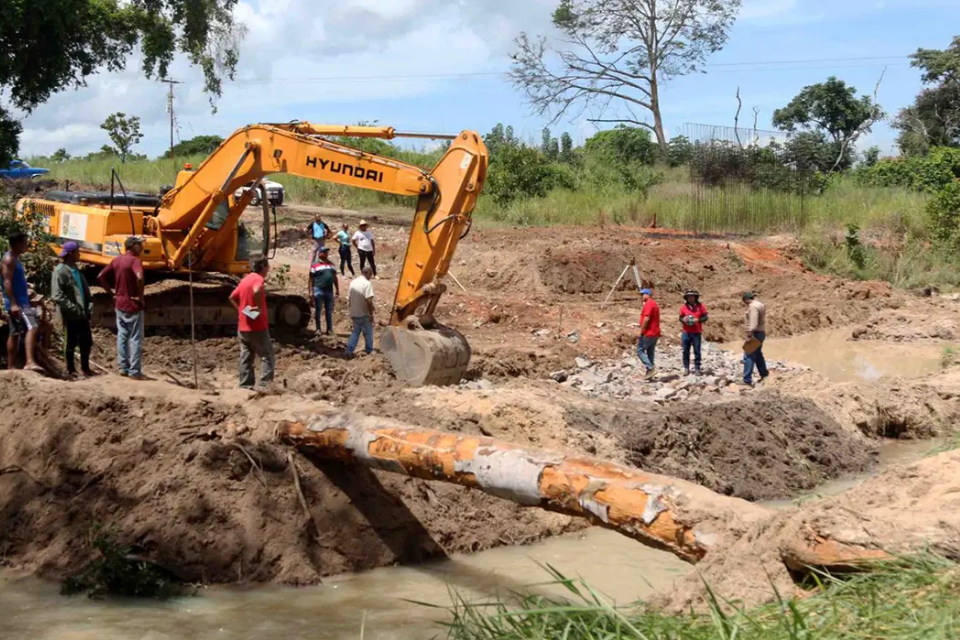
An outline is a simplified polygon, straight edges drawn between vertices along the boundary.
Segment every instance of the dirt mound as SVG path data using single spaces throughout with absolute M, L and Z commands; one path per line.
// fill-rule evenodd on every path
M 752 522 L 736 533 L 736 540 L 727 547 L 708 554 L 691 575 L 678 581 L 661 603 L 676 611 L 705 604 L 704 584 L 708 584 L 719 598 L 740 601 L 747 605 L 776 599 L 774 588 L 785 598 L 798 592 L 784 561 L 799 540 L 809 540 L 815 531 L 824 539 L 870 551 L 881 551 L 895 555 L 930 550 L 954 559 L 960 557 L 957 533 L 960 529 L 960 451 L 951 451 L 908 466 L 895 467 L 841 495 L 805 503 L 802 507 L 789 509 Z
M 136 384 L 111 378 L 68 384 L 4 373 L 0 377 L 0 469 L 0 552 L 5 564 L 59 578 L 81 567 L 90 557 L 84 542 L 94 522 L 118 526 L 124 543 L 188 581 L 314 583 L 322 576 L 509 544 L 519 544 L 584 526 L 567 518 L 530 510 L 466 489 L 333 464 L 317 468 L 295 453 L 293 458 L 312 520 L 303 513 L 285 448 L 275 443 L 272 429 L 277 420 L 316 404 L 284 396 L 268 396 L 236 405 L 237 398 L 214 401 L 194 392 L 152 382 Z
M 877 447 L 847 431 L 812 401 L 771 394 L 703 407 L 687 405 L 672 406 L 654 414 L 615 417 L 615 430 L 627 450 L 626 457 L 629 463 L 642 469 L 691 481 L 722 494 L 757 500 L 788 496 L 813 487 L 827 479 L 864 471 L 877 462 Z

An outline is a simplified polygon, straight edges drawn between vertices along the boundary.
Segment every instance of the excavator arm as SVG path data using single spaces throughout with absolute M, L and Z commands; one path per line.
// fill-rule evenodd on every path
M 443 281 L 458 243 L 469 231 L 472 215 L 486 175 L 489 155 L 479 134 L 467 130 L 453 137 L 443 157 L 431 171 L 338 144 L 323 136 L 393 139 L 407 135 L 386 127 L 328 126 L 297 122 L 288 124 L 252 125 L 237 131 L 194 171 L 181 173 L 176 186 L 163 197 L 156 216 L 145 221 L 159 239 L 168 268 L 175 271 L 183 268 L 234 271 L 228 263 L 235 251 L 228 241 L 235 238 L 240 216 L 255 192 L 249 188 L 240 199 L 232 195 L 240 188 L 272 174 L 285 173 L 328 182 L 417 198 L 416 209 L 389 322 L 381 337 L 381 350 L 388 356 L 399 377 L 414 385 L 458 382 L 471 356 L 468 344 L 459 333 L 436 324 L 433 313 L 445 289 Z

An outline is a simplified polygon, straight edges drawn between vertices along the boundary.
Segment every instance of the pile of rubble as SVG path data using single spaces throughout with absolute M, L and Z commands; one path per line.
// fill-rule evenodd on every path
M 576 358 L 576 369 L 553 372 L 551 377 L 565 386 L 569 386 L 592 398 L 623 399 L 664 403 L 701 398 L 706 395 L 736 395 L 753 390 L 741 384 L 743 371 L 742 355 L 722 349 L 714 343 L 704 342 L 702 350 L 702 375 L 684 375 L 681 347 L 666 345 L 656 348 L 656 374 L 650 379 L 645 378 L 646 370 L 635 354 L 625 352 L 620 359 L 594 363 L 583 357 Z M 767 360 L 768 368 L 773 374 L 809 370 L 804 366 L 780 361 Z M 758 380 L 758 374 L 754 372 L 754 381 Z

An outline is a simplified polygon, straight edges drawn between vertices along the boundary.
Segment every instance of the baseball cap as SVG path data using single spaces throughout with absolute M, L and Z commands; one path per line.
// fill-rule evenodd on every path
M 129 250 L 133 246 L 137 244 L 143 245 L 143 239 L 137 236 L 129 236 L 125 241 L 125 249 Z
M 751 300 L 755 298 L 755 294 L 753 292 L 747 291 L 749 292 L 744 292 L 741 297 L 745 300 Z
M 322 246 L 318 249 L 318 253 L 327 253 L 329 252 L 329 248 L 326 246 Z
M 652 290 L 648 288 L 643 288 L 645 289 L 641 289 L 640 292 L 643 295 L 652 295 Z
M 362 219 L 361 219 L 358 226 L 363 226 L 368 224 L 366 220 Z
M 79 249 L 79 244 L 74 241 L 67 241 L 62 247 L 58 257 L 63 258 L 69 254 Z

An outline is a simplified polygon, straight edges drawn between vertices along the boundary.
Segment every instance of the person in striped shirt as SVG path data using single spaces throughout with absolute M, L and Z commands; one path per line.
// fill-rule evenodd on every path
M 318 248 L 317 260 L 311 265 L 309 281 L 310 287 L 310 294 L 315 306 L 315 314 L 316 332 L 321 334 L 321 307 L 325 317 L 327 330 L 325 335 L 333 335 L 333 311 L 335 299 L 339 296 L 339 285 L 336 267 L 329 260 L 329 249 L 325 246 Z

